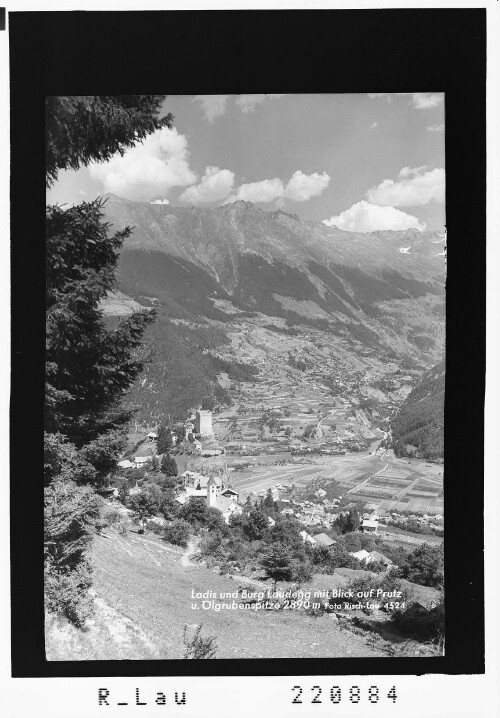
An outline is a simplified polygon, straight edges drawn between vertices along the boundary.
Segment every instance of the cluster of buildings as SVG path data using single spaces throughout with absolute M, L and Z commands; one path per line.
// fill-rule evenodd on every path
M 292 517 L 297 519 L 306 526 L 322 526 L 329 528 L 339 515 L 338 507 L 341 497 L 332 500 L 324 499 L 326 492 L 322 489 L 318 489 L 316 494 L 321 500 L 317 503 L 308 500 L 298 501 L 287 499 L 280 499 L 281 504 L 286 506 L 280 510 L 281 515 Z
M 216 446 L 210 445 L 213 439 L 212 412 L 207 410 L 200 409 L 185 422 L 182 429 L 182 435 L 184 448 L 189 448 L 190 452 L 194 452 L 203 456 L 215 456 L 224 453 L 224 450 Z M 125 458 L 118 462 L 118 467 L 124 470 L 144 467 L 147 463 L 151 461 L 156 454 L 156 447 L 158 436 L 157 430 L 152 430 L 147 435 L 146 440 L 137 451 L 139 452 L 133 458 Z M 177 436 L 173 433 L 171 434 L 173 445 L 177 443 Z M 200 439 L 204 439 L 208 440 L 208 447 L 203 448 L 203 445 Z
M 221 511 L 224 521 L 228 524 L 232 515 L 238 515 L 242 513 L 243 509 L 238 503 L 238 492 L 226 484 L 223 476 L 209 477 L 194 471 L 185 471 L 181 476 L 183 483 L 183 487 L 178 493 L 175 500 L 180 504 L 184 505 L 193 499 L 205 501 L 207 507 L 215 508 Z
M 405 525 L 418 523 L 421 526 L 426 526 L 430 529 L 438 533 L 438 534 L 444 530 L 444 516 L 441 514 L 430 515 L 425 513 L 421 515 L 417 514 L 404 514 L 397 512 L 384 512 L 380 517 L 381 524 L 390 525 L 396 525 L 400 528 L 405 528 Z

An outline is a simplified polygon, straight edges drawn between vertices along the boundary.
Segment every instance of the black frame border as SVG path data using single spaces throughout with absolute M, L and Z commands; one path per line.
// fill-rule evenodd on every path
M 486 9 L 401 9 L 395 10 L 327 10 L 96 12 L 15 12 L 9 14 L 11 102 L 12 369 L 11 374 L 11 652 L 13 677 L 303 675 L 484 673 L 483 467 L 485 342 L 486 218 Z M 44 99 L 47 95 L 152 93 L 195 94 L 410 91 L 445 91 L 448 255 L 447 300 L 447 376 L 445 418 L 445 506 L 446 656 L 438 658 L 253 659 L 205 661 L 91 661 L 46 662 L 43 625 L 42 506 L 44 339 Z M 22 437 L 27 429 L 34 440 L 28 452 Z M 473 486 L 474 500 L 464 501 L 469 484 Z M 469 530 L 462 529 L 465 503 Z

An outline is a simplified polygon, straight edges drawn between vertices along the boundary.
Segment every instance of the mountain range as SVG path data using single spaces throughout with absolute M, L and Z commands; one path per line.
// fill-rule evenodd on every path
M 407 354 L 412 350 L 426 363 L 439 359 L 443 349 L 441 336 L 444 317 L 445 264 L 443 251 L 444 239 L 439 233 L 418 231 L 359 233 L 347 232 L 280 211 L 263 211 L 251 203 L 239 201 L 216 208 L 178 207 L 130 201 L 108 194 L 105 209 L 106 218 L 117 229 L 133 225 L 134 230 L 122 249 L 119 262 L 120 290 L 143 303 L 155 298 L 174 316 L 198 315 L 223 321 L 235 311 L 257 311 L 270 316 L 302 317 L 306 323 L 319 320 L 333 328 L 356 332 L 360 325 L 371 331 L 365 332 L 367 339 L 374 333 L 388 352 L 403 338 Z
M 153 360 L 130 399 L 144 417 L 166 410 L 180 416 L 202 399 L 225 403 L 217 379 L 216 355 L 241 363 L 232 365 L 233 376 L 253 369 L 241 366 L 245 358 L 234 356 L 231 337 L 243 329 L 254 331 L 259 326 L 286 338 L 286 332 L 299 332 L 303 356 L 314 362 L 315 343 L 330 345 L 340 371 L 368 371 L 385 363 L 411 373 L 414 378 L 438 363 L 444 357 L 445 291 L 444 236 L 437 232 L 391 231 L 351 233 L 281 211 L 264 211 L 251 203 L 240 201 L 214 208 L 173 206 L 131 201 L 107 194 L 105 218 L 116 231 L 130 225 L 134 230 L 121 249 L 118 264 L 120 302 L 116 296 L 107 305 L 107 315 L 126 313 L 131 305 L 158 306 L 158 318 L 146 336 Z

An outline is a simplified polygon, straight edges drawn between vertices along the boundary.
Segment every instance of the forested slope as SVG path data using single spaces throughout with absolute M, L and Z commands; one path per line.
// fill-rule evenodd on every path
M 428 460 L 435 460 L 443 457 L 444 449 L 444 410 L 445 388 L 445 359 L 423 375 L 420 383 L 416 386 L 403 403 L 392 423 L 393 439 L 393 447 L 397 456 L 412 455 L 416 454 Z

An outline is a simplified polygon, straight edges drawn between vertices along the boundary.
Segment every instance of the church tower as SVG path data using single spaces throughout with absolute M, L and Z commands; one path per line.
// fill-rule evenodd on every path
M 220 487 L 215 479 L 211 477 L 207 484 L 207 503 L 208 507 L 216 507 L 217 502 L 220 492 Z

